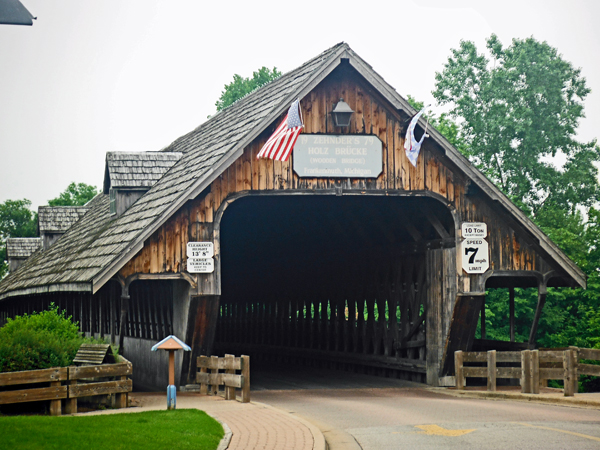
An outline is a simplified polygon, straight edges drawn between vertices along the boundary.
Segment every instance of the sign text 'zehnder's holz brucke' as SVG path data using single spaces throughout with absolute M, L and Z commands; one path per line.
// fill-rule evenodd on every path
M 301 177 L 377 178 L 383 170 L 382 157 L 383 144 L 381 140 L 375 136 L 355 135 L 322 135 L 300 134 L 293 151 L 293 169 Z

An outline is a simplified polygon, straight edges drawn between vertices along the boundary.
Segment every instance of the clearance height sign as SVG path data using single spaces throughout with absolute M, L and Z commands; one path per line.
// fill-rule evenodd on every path
M 462 267 L 465 272 L 474 274 L 483 273 L 487 271 L 489 267 L 489 247 L 485 238 L 487 237 L 487 224 L 476 222 L 466 222 L 462 224 L 462 236 L 464 239 L 461 245 L 462 263 Z

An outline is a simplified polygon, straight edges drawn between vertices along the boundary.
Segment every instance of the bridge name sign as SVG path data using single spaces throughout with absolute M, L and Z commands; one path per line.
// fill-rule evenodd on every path
M 377 178 L 383 169 L 382 157 L 383 143 L 378 137 L 371 135 L 334 135 L 300 134 L 293 151 L 293 170 L 301 177 L 352 178 Z

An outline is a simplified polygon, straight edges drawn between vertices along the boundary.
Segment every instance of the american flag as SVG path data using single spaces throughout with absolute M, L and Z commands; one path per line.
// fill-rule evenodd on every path
M 282 161 L 287 161 L 291 153 L 299 135 L 304 127 L 301 116 L 300 110 L 299 99 L 292 103 L 288 111 L 287 115 L 259 152 L 256 158 L 267 158 Z

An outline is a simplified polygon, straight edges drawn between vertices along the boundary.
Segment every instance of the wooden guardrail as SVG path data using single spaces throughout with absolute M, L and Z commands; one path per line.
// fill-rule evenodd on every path
M 225 357 L 207 356 L 201 356 L 197 358 L 197 368 L 196 381 L 200 386 L 200 393 L 206 394 L 219 395 L 219 386 L 224 386 L 224 396 L 226 400 L 236 400 L 235 388 L 241 389 L 241 402 L 245 403 L 250 401 L 250 357 L 243 355 L 240 358 L 233 355 L 225 355 Z M 242 372 L 236 375 L 236 371 Z
M 88 366 L 70 366 L 68 372 L 68 399 L 66 402 L 66 414 L 77 413 L 77 406 L 78 398 L 114 394 L 116 394 L 116 408 L 126 408 L 128 403 L 128 393 L 132 391 L 132 380 L 128 378 L 132 373 L 132 364 L 128 361 L 121 357 L 124 361 L 119 363 Z
M 61 385 L 61 382 L 68 380 L 68 368 L 50 368 L 40 370 L 0 373 L 0 388 L 7 386 L 29 385 L 33 384 L 37 385 L 41 383 L 49 383 L 49 386 L 29 388 L 25 387 L 15 390 L 0 391 L 0 404 L 10 404 L 37 401 L 50 401 L 50 411 L 51 415 L 61 415 L 61 400 L 67 398 L 67 386 Z
M 0 389 L 11 386 L 10 390 L 0 390 L 0 404 L 10 404 L 37 401 L 50 401 L 50 415 L 62 415 L 62 401 L 65 400 L 65 412 L 69 414 L 77 412 L 77 398 L 112 394 L 116 394 L 116 407 L 123 408 L 127 406 L 128 393 L 132 391 L 132 381 L 126 377 L 132 374 L 132 365 L 129 361 L 125 360 L 116 364 L 108 364 L 93 366 L 75 366 L 27 371 L 0 373 Z M 50 387 L 37 387 L 42 383 L 49 383 Z M 23 385 L 22 389 L 13 390 L 12 387 Z M 24 387 L 32 384 L 37 386 L 32 388 Z M 105 380 L 108 376 L 111 380 Z
M 539 394 L 541 385 L 545 385 L 548 379 L 562 379 L 564 384 L 564 396 L 572 396 L 578 391 L 578 374 L 600 376 L 600 366 L 580 363 L 580 360 L 600 360 L 600 350 L 584 349 L 573 347 L 562 349 L 526 350 L 519 352 L 497 352 L 493 350 L 486 352 L 455 352 L 455 380 L 457 389 L 464 389 L 467 377 L 487 378 L 487 391 L 496 391 L 496 379 L 501 378 L 519 379 L 521 384 L 521 392 Z M 465 363 L 478 364 L 477 366 L 465 366 Z M 507 363 L 498 367 L 497 363 Z

